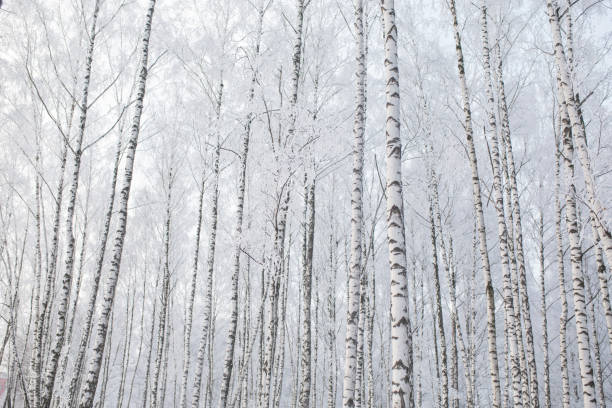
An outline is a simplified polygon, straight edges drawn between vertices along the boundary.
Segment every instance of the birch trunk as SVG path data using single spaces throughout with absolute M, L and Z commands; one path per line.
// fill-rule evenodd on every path
M 34 284 L 32 300 L 33 305 L 31 316 L 35 316 L 34 327 L 34 337 L 35 341 L 30 362 L 30 366 L 29 391 L 31 396 L 33 408 L 38 408 L 41 404 L 41 398 L 42 342 L 42 322 L 39 321 L 41 315 L 40 310 L 40 287 L 42 262 L 41 251 L 41 187 L 39 169 L 41 152 L 39 139 L 37 137 L 37 150 L 35 160 L 35 186 L 36 210 L 35 214 L 36 234 L 34 274 Z
M 566 184 L 566 223 L 570 246 L 570 257 L 572 273 L 574 308 L 578 346 L 579 362 L 582 386 L 583 400 L 585 408 L 597 407 L 590 352 L 584 288 L 584 280 L 582 268 L 582 251 L 577 218 L 576 190 L 574 182 L 574 166 L 573 162 L 574 150 L 572 139 L 573 128 L 568 113 L 567 103 L 563 99 L 561 112 L 563 132 L 563 156 Z M 562 78 L 558 78 L 559 90 L 562 90 Z
M 345 341 L 344 378 L 343 382 L 342 403 L 344 408 L 355 407 L 355 388 L 357 365 L 357 355 L 359 316 L 359 289 L 362 259 L 362 238 L 363 216 L 362 205 L 365 116 L 365 79 L 366 73 L 363 16 L 363 0 L 354 0 L 354 6 L 355 22 L 354 22 L 356 46 L 356 81 L 355 112 L 353 128 L 353 145 L 352 154 L 353 162 L 351 204 L 351 233 L 350 256 L 350 267 L 347 288 L 348 301 L 347 306 L 347 317 Z
M 492 404 L 493 408 L 501 408 L 501 392 L 497 352 L 495 313 L 495 302 L 486 237 L 486 230 L 483 211 L 480 184 L 476 154 L 473 138 L 471 111 L 465 72 L 463 54 L 455 4 L 455 0 L 450 0 L 450 8 L 452 16 L 459 76 L 462 91 L 463 107 L 465 118 L 465 125 L 468 154 L 471 169 L 474 207 L 477 223 L 483 274 L 486 292 L 487 312 L 487 331 L 490 377 L 491 382 Z
M 41 407 L 48 407 L 51 401 L 60 355 L 64 344 L 66 327 L 66 319 L 72 283 L 74 264 L 75 240 L 73 229 L 74 215 L 76 204 L 82 152 L 82 145 L 87 119 L 89 91 L 95 42 L 97 33 L 96 26 L 101 0 L 96 0 L 92 17 L 87 53 L 85 59 L 84 79 L 80 103 L 80 111 L 79 126 L 74 147 L 71 149 L 74 153 L 74 161 L 71 184 L 66 212 L 65 236 L 66 248 L 64 274 L 62 280 L 62 286 L 56 320 L 56 331 L 50 351 L 50 355 L 45 372 L 45 379 L 41 399 Z
M 435 311 L 436 317 L 440 351 L 440 373 L 441 379 L 440 402 L 442 407 L 449 407 L 448 392 L 448 375 L 447 352 L 446 337 L 445 333 L 442 306 L 439 272 L 436 229 L 434 216 L 433 203 L 433 198 L 430 194 L 429 213 L 430 231 L 432 250 L 432 257 L 433 277 L 435 300 Z
M 542 320 L 542 334 L 544 357 L 543 366 L 544 364 L 544 402 L 545 408 L 551 408 L 551 396 L 550 373 L 549 346 L 547 318 L 547 296 L 545 280 L 545 263 L 544 240 L 544 219 L 543 212 L 540 212 L 539 239 L 540 237 L 539 246 L 540 276 L 541 306 Z
M 567 326 L 568 306 L 565 283 L 564 264 L 564 253 L 562 229 L 562 210 L 560 194 L 561 194 L 561 153 L 558 148 L 558 144 L 556 144 L 557 150 L 555 156 L 555 231 L 557 247 L 557 264 L 560 294 L 561 307 L 559 336 L 560 360 L 562 387 L 562 404 L 563 408 L 570 408 L 570 391 L 567 352 Z
M 114 299 L 116 286 L 119 275 L 121 259 L 126 231 L 128 203 L 132 179 L 133 169 L 143 107 L 148 69 L 149 42 L 154 9 L 156 0 L 150 0 L 146 16 L 143 32 L 139 75 L 131 134 L 127 148 L 123 183 L 120 193 L 119 216 L 109 277 L 105 289 L 103 302 L 100 311 L 100 318 L 97 325 L 97 331 L 92 350 L 92 356 L 90 360 L 86 381 L 81 394 L 79 408 L 91 408 L 97 387 L 101 364 L 105 346 L 110 314 Z
M 251 136 L 251 126 L 254 119 L 253 104 L 255 93 L 255 88 L 259 74 L 257 66 L 260 52 L 261 39 L 263 30 L 263 20 L 265 12 L 265 8 L 262 4 L 258 11 L 258 24 L 255 48 L 254 60 L 255 60 L 248 97 L 249 113 L 247 114 L 240 155 L 241 162 L 240 166 L 238 186 L 238 199 L 234 237 L 235 244 L 233 254 L 232 295 L 232 310 L 230 320 L 230 327 L 228 332 L 223 374 L 221 385 L 219 408 L 225 408 L 227 402 L 231 380 L 233 365 L 234 350 L 238 319 L 238 281 L 240 270 L 240 259 L 242 248 L 242 234 L 246 180 L 247 161 L 248 157 L 250 136 Z
M 588 205 L 595 215 L 591 220 L 594 228 L 598 231 L 610 270 L 612 266 L 612 236 L 606 222 L 606 214 L 602 205 L 598 198 L 597 192 L 588 151 L 585 129 L 580 117 L 579 107 L 574 94 L 576 90 L 571 76 L 572 62 L 568 63 L 562 41 L 560 24 L 557 12 L 557 0 L 546 0 L 548 14 L 552 35 L 555 59 L 559 80 L 559 86 L 566 108 L 572 135 L 578 151 L 578 158 L 582 168 L 587 197 Z M 569 41 L 571 46 L 571 37 L 567 37 Z M 566 13 L 571 13 L 569 8 Z
M 608 286 L 608 278 L 606 275 L 606 270 L 603 258 L 603 251 L 600 245 L 599 237 L 595 229 L 593 230 L 594 240 L 594 244 L 596 247 L 596 256 L 597 272 L 601 296 L 601 300 L 607 326 L 608 342 L 611 352 L 612 350 L 612 307 L 610 301 L 610 296 Z
M 520 200 L 516 175 L 516 168 L 511 138 L 508 108 L 505 93 L 505 87 L 503 77 L 503 64 L 499 42 L 496 46 L 497 59 L 496 74 L 502 127 L 501 135 L 502 145 L 507 158 L 508 174 L 512 203 L 512 211 L 508 214 L 513 218 L 514 228 L 514 236 L 512 241 L 516 240 L 516 262 L 518 266 L 518 276 L 521 295 L 520 304 L 525 331 L 526 356 L 530 380 L 530 400 L 533 408 L 539 408 L 539 392 L 537 371 L 530 306 L 529 302 L 522 232 L 522 222 L 520 206 Z
M 400 97 L 397 43 L 397 27 L 395 21 L 395 13 L 394 0 L 381 0 L 384 33 L 386 96 L 386 174 L 387 214 L 387 233 L 391 279 L 391 336 L 392 382 L 391 387 L 393 408 L 410 406 L 414 405 L 412 377 L 412 341 L 408 299 L 408 287 L 405 238 L 401 160 L 400 107 Z
M 495 207 L 497 218 L 499 241 L 503 279 L 503 296 L 505 310 L 509 327 L 509 339 L 513 393 L 513 404 L 517 407 L 522 406 L 524 402 L 521 392 L 521 370 L 519 366 L 519 351 L 517 337 L 521 335 L 519 315 L 514 309 L 519 307 L 515 303 L 518 297 L 518 287 L 513 290 L 511 281 L 510 262 L 508 248 L 508 232 L 505 220 L 500 162 L 499 145 L 497 137 L 497 128 L 495 114 L 495 102 L 493 93 L 490 62 L 490 53 L 487 24 L 487 9 L 483 1 L 481 17 L 481 33 L 483 52 L 483 61 L 487 102 L 487 113 L 489 125 L 488 131 L 492 146 L 491 151 L 493 171 L 493 184 Z
M 599 405 L 600 408 L 606 408 L 604 385 L 601 356 L 598 337 L 597 323 L 595 311 L 595 304 L 588 275 L 587 273 L 585 276 L 585 283 L 587 286 L 590 299 L 589 304 L 589 319 L 591 322 L 591 336 L 593 339 L 593 346 L 595 369 L 596 390 L 598 395 Z
M 99 287 L 99 283 L 104 262 L 104 258 L 113 214 L 116 187 L 121 156 L 122 137 L 120 133 L 119 136 L 115 153 L 113 172 L 111 184 L 111 191 L 105 216 L 104 225 L 98 251 L 93 278 L 93 284 L 88 304 L 87 311 L 81 334 L 78 351 L 73 364 L 73 370 L 68 393 L 68 406 L 73 407 L 76 403 L 77 394 L 79 390 L 82 375 L 82 371 L 85 354 L 91 333 L 93 318 Z
M 198 213 L 195 238 L 195 246 L 193 260 L 193 264 L 188 301 L 186 314 L 186 318 L 183 344 L 184 348 L 183 352 L 183 370 L 181 382 L 180 399 L 179 403 L 181 408 L 185 408 L 187 404 L 187 384 L 189 372 L 191 349 L 190 345 L 191 341 L 191 336 L 193 317 L 193 308 L 197 283 L 201 232 L 203 216 L 203 208 L 205 185 L 205 179 L 204 170 L 202 170 L 198 203 Z
M 218 214 L 219 181 L 220 141 L 218 136 L 215 152 L 214 161 L 214 182 L 212 193 L 212 204 L 210 210 L 210 219 L 211 227 L 208 246 L 207 269 L 205 292 L 205 300 L 202 328 L 199 345 L 194 376 L 194 381 L 192 403 L 192 408 L 199 408 L 202 384 L 202 376 L 205 356 L 211 329 L 212 313 L 213 282 L 215 258 Z M 222 84 L 221 82 L 217 103 L 217 116 L 220 115 L 222 92 Z
M 156 408 L 158 400 L 157 396 L 158 390 L 158 383 L 162 369 L 163 355 L 167 334 L 167 328 L 169 323 L 167 320 L 169 296 L 170 284 L 170 268 L 169 264 L 170 250 L 171 218 L 171 209 L 173 181 L 174 173 L 170 167 L 168 177 L 165 226 L 164 231 L 163 254 L 164 263 L 163 268 L 162 291 L 161 296 L 159 318 L 157 342 L 157 351 L 153 376 L 153 381 L 151 389 L 151 407 Z
M 293 145 L 297 115 L 297 107 L 301 69 L 304 13 L 306 6 L 304 0 L 296 0 L 297 20 L 295 26 L 295 39 L 292 58 L 293 66 L 291 81 L 291 92 L 289 112 L 289 122 L 285 140 L 281 143 L 279 142 L 275 155 L 278 168 L 275 175 L 277 205 L 274 216 L 275 233 L 274 238 L 274 255 L 268 315 L 268 327 L 264 344 L 265 349 L 263 362 L 261 366 L 262 378 L 262 386 L 259 392 L 258 404 L 259 408 L 268 408 L 270 401 L 270 387 L 276 348 L 276 340 L 278 329 L 278 305 L 281 274 L 284 267 L 284 246 L 288 208 L 289 208 L 291 179 L 291 160 L 286 155 L 286 147 Z M 284 164 L 280 162 L 281 158 L 288 161 Z M 283 175 L 288 178 L 282 180 Z M 283 174 L 283 167 L 286 173 Z
M 315 180 L 312 179 L 306 189 L 307 197 L 307 209 L 309 209 L 307 222 L 306 251 L 304 255 L 304 264 L 302 281 L 303 291 L 303 327 L 301 349 L 301 375 L 299 401 L 300 408 L 310 408 L 310 402 L 312 367 L 311 368 L 312 356 L 311 346 L 312 340 L 312 330 L 311 313 L 312 291 L 313 255 L 314 239 L 315 217 Z

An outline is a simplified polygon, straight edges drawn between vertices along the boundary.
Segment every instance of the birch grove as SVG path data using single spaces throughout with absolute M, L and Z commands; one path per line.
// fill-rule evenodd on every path
M 155 0 L 119 1 L 0 1 L 0 354 L 0 406 L 37 408 L 142 407 L 296 408 L 521 407 L 604 407 L 612 405 L 612 308 L 610 298 L 612 262 L 612 200 L 611 9 L 608 1 L 421 0 L 261 0 L 244 2 Z

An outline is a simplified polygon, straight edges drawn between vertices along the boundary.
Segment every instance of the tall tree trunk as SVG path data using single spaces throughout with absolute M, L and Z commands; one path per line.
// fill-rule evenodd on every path
M 151 389 L 151 407 L 156 408 L 158 401 L 158 386 L 159 380 L 162 370 L 163 357 L 169 324 L 167 320 L 170 285 L 170 249 L 172 192 L 174 176 L 172 168 L 169 169 L 168 177 L 165 226 L 164 230 L 163 253 L 163 272 L 159 319 L 157 341 L 157 351 L 153 375 L 153 381 Z
M 192 403 L 192 408 L 199 408 L 202 385 L 202 376 L 204 365 L 204 361 L 211 330 L 213 293 L 213 283 L 216 248 L 216 240 L 218 224 L 218 207 L 219 189 L 220 157 L 221 146 L 220 145 L 219 125 L 217 122 L 217 138 L 214 159 L 213 169 L 214 177 L 212 193 L 212 204 L 210 208 L 210 221 L 211 225 L 208 245 L 207 268 L 205 286 L 204 310 L 202 320 L 203 320 L 194 376 L 194 381 Z M 221 81 L 219 85 L 219 90 L 216 103 L 216 121 L 219 123 L 222 100 L 223 82 Z
M 355 112 L 353 128 L 353 147 L 352 151 L 353 163 L 351 201 L 351 231 L 350 264 L 347 291 L 348 300 L 345 339 L 344 379 L 343 383 L 342 402 L 344 408 L 355 407 L 355 388 L 357 364 L 357 355 L 359 316 L 359 292 L 360 278 L 362 271 L 362 238 L 363 216 L 362 202 L 365 122 L 365 78 L 367 74 L 365 63 L 365 50 L 363 16 L 363 0 L 354 1 L 356 54 L 356 81 Z
M 262 386 L 259 392 L 258 404 L 259 408 L 268 408 L 270 400 L 270 387 L 276 348 L 276 339 L 278 331 L 278 305 L 281 274 L 284 268 L 284 252 L 287 216 L 290 198 L 291 176 L 291 161 L 286 155 L 286 148 L 293 145 L 296 126 L 302 54 L 304 13 L 306 6 L 304 0 L 296 0 L 297 21 L 294 27 L 295 33 L 295 39 L 293 47 L 290 103 L 288 125 L 285 141 L 279 141 L 275 154 L 277 168 L 275 176 L 277 205 L 275 210 L 274 219 L 275 232 L 274 237 L 274 258 L 272 271 L 270 297 L 268 316 L 268 327 L 264 344 L 265 348 L 263 362 L 261 366 L 262 378 Z M 283 164 L 280 159 L 288 161 Z
M 559 78 L 558 83 L 561 95 L 564 100 L 572 135 L 577 147 L 579 160 L 582 169 L 587 195 L 588 204 L 595 215 L 591 220 L 594 229 L 598 231 L 608 263 L 609 269 L 612 268 L 612 236 L 606 222 L 604 209 L 598 198 L 588 150 L 585 129 L 581 120 L 578 103 L 574 94 L 576 90 L 571 76 L 572 62 L 568 63 L 562 41 L 560 22 L 557 12 L 558 8 L 556 0 L 546 0 L 548 15 L 552 34 L 556 66 Z M 568 39 L 571 47 L 571 35 Z M 567 13 L 571 13 L 569 7 Z M 568 14 L 568 19 L 572 18 Z
M 92 350 L 86 381 L 81 394 L 79 408 L 91 408 L 97 387 L 101 363 L 106 341 L 109 319 L 114 299 L 116 286 L 119 275 L 122 254 L 127 225 L 127 217 L 128 203 L 132 179 L 133 169 L 143 107 L 148 69 L 149 43 L 153 16 L 156 0 L 150 0 L 146 16 L 142 39 L 141 59 L 139 69 L 139 75 L 131 134 L 127 148 L 123 184 L 120 192 L 119 215 L 111 266 L 108 280 L 105 289 L 103 302 L 101 306 L 100 318 L 97 325 L 97 331 Z
M 412 339 L 409 313 L 408 288 L 404 218 L 403 196 L 401 164 L 401 153 L 402 149 L 400 129 L 400 95 L 397 44 L 397 29 L 395 18 L 394 0 L 381 0 L 382 6 L 385 58 L 386 102 L 386 174 L 387 214 L 387 234 L 389 254 L 389 263 L 391 274 L 391 316 L 392 382 L 391 387 L 393 408 L 410 406 L 414 405 L 412 377 L 413 366 L 412 361 Z
M 555 232 L 557 248 L 557 264 L 560 294 L 561 307 L 559 336 L 560 362 L 562 385 L 562 404 L 563 408 L 570 408 L 570 391 L 567 352 L 567 326 L 568 306 L 565 283 L 564 262 L 564 253 L 562 227 L 562 223 L 561 188 L 561 153 L 558 142 L 556 143 L 555 164 Z
M 542 325 L 542 334 L 544 357 L 543 366 L 544 364 L 544 402 L 545 408 L 551 408 L 550 364 L 549 353 L 548 324 L 547 326 L 547 303 L 546 298 L 547 296 L 545 280 L 545 263 L 544 240 L 544 218 L 542 210 L 540 213 L 539 238 L 540 281 L 541 301 Z
M 584 288 L 584 280 L 582 268 L 582 252 L 577 215 L 576 190 L 574 178 L 574 166 L 573 162 L 574 150 L 572 138 L 573 129 L 569 115 L 566 101 L 562 100 L 561 118 L 562 116 L 563 156 L 566 184 L 566 223 L 570 246 L 570 257 L 572 273 L 574 309 L 579 358 L 579 362 L 582 386 L 583 400 L 585 408 L 596 407 L 596 399 L 590 351 Z M 558 78 L 559 91 L 563 90 L 562 78 Z
M 60 355 L 65 341 L 66 319 L 71 289 L 74 265 L 75 239 L 73 231 L 74 216 L 78 190 L 83 141 L 87 119 L 89 90 L 95 42 L 97 31 L 96 25 L 101 1 L 96 0 L 93 13 L 91 27 L 89 33 L 89 42 L 85 62 L 84 79 L 80 103 L 80 111 L 79 126 L 75 144 L 72 148 L 74 155 L 74 164 L 66 214 L 65 234 L 66 250 L 64 274 L 62 280 L 62 289 L 56 317 L 56 331 L 45 373 L 45 379 L 41 399 L 41 407 L 48 407 L 51 401 Z
M 236 213 L 236 220 L 234 236 L 234 242 L 232 284 L 232 310 L 230 320 L 230 327 L 228 331 L 223 373 L 220 393 L 219 408 L 225 408 L 227 403 L 231 379 L 233 364 L 234 348 L 238 321 L 238 284 L 240 269 L 240 259 L 242 248 L 242 234 L 246 180 L 247 163 L 251 130 L 251 126 L 254 119 L 253 103 L 258 75 L 258 62 L 260 51 L 261 40 L 263 29 L 263 20 L 265 12 L 265 6 L 261 5 L 258 11 L 258 24 L 255 47 L 254 59 L 255 63 L 251 79 L 251 83 L 248 95 L 249 112 L 247 114 L 240 155 L 240 166 L 238 186 L 238 201 Z
M 30 366 L 29 391 L 32 407 L 37 408 L 41 407 L 41 396 L 42 344 L 43 333 L 42 332 L 42 326 L 40 307 L 40 288 L 42 261 L 41 252 L 41 209 L 42 205 L 41 201 L 40 162 L 41 151 L 39 138 L 37 136 L 37 148 L 35 160 L 35 189 L 36 209 L 35 213 L 36 235 L 35 253 L 34 274 L 34 285 L 32 299 L 33 303 L 31 317 L 34 316 L 34 344 L 30 361 Z
M 501 117 L 501 136 L 502 144 L 506 156 L 507 170 L 512 202 L 512 212 L 507 214 L 513 218 L 514 228 L 512 243 L 516 240 L 516 261 L 518 268 L 518 276 L 521 294 L 520 301 L 521 311 L 525 329 L 527 362 L 529 370 L 530 382 L 530 398 L 533 408 L 539 408 L 539 392 L 532 324 L 526 277 L 522 231 L 522 222 L 520 206 L 520 200 L 516 175 L 516 168 L 512 144 L 509 120 L 509 113 L 505 93 L 505 87 L 503 77 L 503 62 L 499 42 L 495 46 L 497 56 L 496 75 L 497 79 L 498 101 Z
M 435 312 L 437 324 L 436 328 L 439 340 L 440 356 L 440 373 L 441 379 L 440 402 L 442 407 L 449 407 L 448 394 L 448 375 L 447 352 L 446 338 L 443 315 L 439 273 L 436 228 L 434 216 L 433 194 L 430 193 L 429 202 L 429 215 L 430 231 L 432 250 L 432 259 L 433 279 L 435 300 Z
M 299 400 L 299 404 L 300 408 L 310 408 L 310 397 L 312 385 L 311 380 L 313 371 L 311 366 L 312 360 L 312 352 L 311 348 L 312 338 L 312 327 L 311 314 L 312 292 L 313 254 L 314 240 L 315 218 L 315 181 L 314 178 L 306 186 L 305 191 L 307 198 L 308 220 L 305 220 L 307 228 L 306 244 L 303 262 L 304 262 L 302 281 L 303 291 L 303 325 L 301 349 L 301 374 Z
M 185 408 L 187 404 L 187 385 L 191 355 L 190 350 L 191 336 L 193 317 L 193 308 L 197 283 L 201 231 L 203 216 L 203 208 L 205 185 L 205 173 L 203 169 L 200 184 L 198 206 L 198 212 L 195 237 L 195 247 L 194 251 L 192 272 L 186 313 L 186 317 L 183 344 L 183 370 L 181 382 L 180 397 L 180 407 Z
M 456 9 L 454 0 L 450 0 L 450 8 L 453 20 L 454 33 L 459 76 L 462 94 L 468 155 L 471 169 L 474 207 L 477 223 L 484 281 L 486 294 L 487 310 L 487 331 L 490 378 L 491 382 L 492 404 L 493 408 L 501 408 L 501 391 L 497 353 L 495 313 L 495 302 L 486 237 L 486 230 L 482 205 L 482 201 L 476 153 L 473 138 L 473 134 L 470 103 L 465 75 L 464 61 Z
M 495 207 L 497 218 L 499 241 L 503 279 L 503 296 L 505 310 L 509 327 L 509 339 L 513 393 L 513 403 L 515 407 L 521 407 L 525 401 L 521 397 L 521 370 L 519 366 L 519 351 L 517 337 L 521 336 L 519 315 L 515 309 L 519 306 L 515 303 L 518 298 L 518 288 L 513 286 L 511 280 L 510 261 L 508 249 L 508 232 L 505 220 L 500 162 L 499 145 L 497 137 L 497 127 L 495 115 L 495 102 L 493 93 L 490 60 L 490 52 L 488 36 L 486 3 L 482 3 L 481 18 L 481 33 L 483 53 L 483 62 L 487 102 L 486 110 L 489 124 L 488 133 L 492 144 L 491 153 L 493 172 L 493 184 Z
M 604 381 L 602 371 L 602 365 L 600 349 L 599 345 L 597 323 L 595 311 L 595 303 L 592 292 L 589 277 L 588 279 L 588 274 L 585 274 L 585 283 L 588 289 L 589 299 L 589 318 L 591 322 L 591 336 L 592 336 L 595 367 L 596 390 L 598 395 L 599 407 L 604 408 L 606 407 L 604 386 Z
M 103 229 L 98 250 L 93 277 L 93 284 L 90 297 L 88 303 L 86 315 L 81 331 L 81 336 L 77 353 L 73 365 L 73 370 L 68 393 L 68 406 L 72 407 L 76 405 L 77 394 L 79 390 L 83 372 L 82 372 L 85 355 L 91 332 L 94 311 L 99 290 L 99 286 L 110 229 L 110 225 L 112 220 L 118 172 L 121 157 L 122 135 L 120 131 L 115 152 L 114 164 L 110 189 L 111 189 L 110 196 L 108 200 Z

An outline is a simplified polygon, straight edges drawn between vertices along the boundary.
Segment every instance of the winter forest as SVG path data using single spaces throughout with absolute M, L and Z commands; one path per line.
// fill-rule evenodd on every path
M 0 408 L 179 407 L 216 408 L 612 407 L 612 233 L 612 0 L 5 0 L 0 2 Z

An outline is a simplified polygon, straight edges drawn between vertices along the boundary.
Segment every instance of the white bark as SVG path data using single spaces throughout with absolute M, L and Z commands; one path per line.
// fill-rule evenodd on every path
M 247 162 L 251 132 L 251 126 L 254 119 L 253 107 L 252 107 L 255 94 L 255 88 L 258 76 L 258 62 L 260 51 L 261 40 L 263 29 L 263 20 L 265 12 L 265 8 L 262 4 L 258 11 L 258 24 L 255 47 L 254 57 L 254 68 L 252 73 L 250 89 L 248 95 L 249 113 L 247 114 L 240 155 L 241 162 L 240 166 L 238 186 L 238 201 L 236 213 L 236 220 L 234 238 L 232 289 L 231 295 L 232 307 L 230 328 L 228 332 L 222 381 L 219 408 L 225 408 L 228 397 L 231 379 L 233 364 L 234 348 L 237 329 L 238 311 L 238 281 L 240 270 L 240 259 L 242 248 L 242 232 L 246 183 Z
M 543 212 L 540 212 L 539 239 L 540 281 L 541 302 L 542 324 L 542 339 L 543 343 L 544 359 L 543 363 L 544 367 L 544 404 L 545 408 L 551 408 L 551 395 L 550 372 L 549 346 L 547 317 L 547 296 L 545 278 L 546 277 L 545 270 L 544 233 L 544 219 Z
M 491 150 L 493 173 L 493 184 L 495 207 L 497 219 L 499 242 L 503 280 L 503 296 L 505 310 L 509 327 L 509 339 L 513 393 L 513 405 L 519 407 L 525 402 L 522 398 L 521 391 L 521 370 L 519 366 L 519 351 L 517 337 L 521 335 L 518 314 L 514 309 L 519 307 L 515 303 L 518 298 L 518 290 L 512 288 L 509 253 L 508 248 L 508 232 L 505 220 L 502 185 L 502 179 L 500 163 L 499 145 L 497 137 L 497 127 L 495 115 L 495 102 L 493 94 L 490 61 L 490 53 L 487 24 L 487 10 L 484 1 L 481 12 L 481 33 L 483 53 L 483 61 L 487 102 L 486 110 L 489 124 L 488 137 L 492 143 Z
M 56 331 L 50 351 L 50 355 L 45 372 L 45 379 L 41 397 L 41 406 L 46 407 L 50 405 L 60 356 L 64 343 L 66 331 L 66 319 L 68 311 L 74 266 L 75 239 L 73 230 L 74 216 L 78 190 L 83 141 L 87 119 L 89 91 L 95 42 L 97 31 L 97 20 L 100 9 L 101 0 L 96 0 L 93 13 L 91 27 L 89 33 L 89 40 L 87 52 L 85 59 L 84 79 L 81 97 L 79 125 L 74 147 L 71 147 L 74 154 L 74 161 L 71 184 L 66 212 L 65 227 L 65 237 L 66 249 L 64 273 L 62 280 L 62 286 L 56 318 Z
M 465 74 L 464 61 L 456 9 L 454 0 L 450 0 L 450 6 L 453 22 L 459 76 L 462 94 L 468 155 L 472 174 L 472 184 L 475 216 L 476 215 L 483 275 L 486 293 L 487 311 L 487 331 L 489 362 L 489 369 L 491 384 L 492 402 L 493 408 L 501 408 L 501 391 L 497 353 L 495 313 L 495 302 L 486 237 L 486 230 L 482 205 L 482 201 L 476 154 L 473 136 L 470 102 Z
M 400 94 L 397 47 L 398 37 L 395 15 L 394 0 L 381 0 L 383 20 L 385 58 L 386 104 L 386 159 L 387 231 L 389 262 L 391 277 L 390 281 L 391 309 L 391 347 L 392 371 L 391 388 L 393 408 L 401 408 L 414 405 L 412 377 L 413 366 L 412 361 L 412 339 L 409 312 L 408 289 L 404 217 L 401 159 L 400 108 Z
M 593 226 L 598 231 L 608 263 L 608 269 L 612 268 L 612 236 L 605 219 L 606 215 L 604 208 L 598 198 L 587 145 L 585 129 L 581 120 L 578 104 L 574 95 L 577 91 L 571 75 L 572 63 L 568 64 L 562 41 L 560 24 L 557 12 L 558 8 L 556 0 L 546 0 L 548 15 L 551 28 L 553 43 L 556 66 L 559 78 L 559 85 L 565 104 L 574 142 L 577 148 L 579 161 L 582 169 L 587 195 L 588 205 L 595 216 L 591 218 Z M 568 8 L 567 13 L 571 13 Z
M 353 128 L 353 146 L 352 153 L 353 163 L 351 201 L 351 229 L 350 262 L 347 291 L 348 300 L 347 307 L 347 318 L 345 338 L 344 377 L 343 383 L 342 402 L 344 408 L 355 406 L 355 388 L 357 365 L 357 355 L 359 316 L 359 292 L 360 278 L 362 271 L 362 238 L 363 216 L 362 203 L 365 119 L 365 79 L 366 73 L 363 16 L 363 0 L 355 0 L 354 5 L 355 22 L 354 22 L 356 46 L 356 81 L 355 112 Z
M 114 299 L 116 286 L 119 274 L 124 241 L 127 225 L 127 217 L 128 203 L 131 185 L 136 150 L 140 128 L 140 124 L 146 87 L 148 68 L 149 44 L 153 16 L 156 0 L 150 0 L 146 16 L 141 46 L 141 58 L 139 68 L 139 75 L 131 133 L 127 148 L 126 154 L 123 185 L 120 191 L 119 218 L 116 232 L 109 278 L 105 287 L 103 302 L 100 311 L 100 316 L 92 349 L 85 385 L 81 393 L 79 408 L 91 408 L 97 387 L 101 364 L 105 346 L 110 316 Z
M 568 114 L 567 103 L 562 100 L 563 146 L 563 156 L 566 184 L 566 223 L 570 246 L 570 257 L 572 274 L 574 307 L 574 311 L 576 326 L 576 334 L 578 342 L 578 354 L 582 386 L 583 403 L 586 408 L 597 407 L 590 351 L 584 288 L 584 281 L 582 267 L 582 250 L 578 227 L 576 195 L 576 190 L 574 178 L 574 166 L 573 162 L 574 150 L 572 138 L 573 129 L 570 125 L 571 121 Z M 562 90 L 562 79 L 558 78 L 559 89 Z

